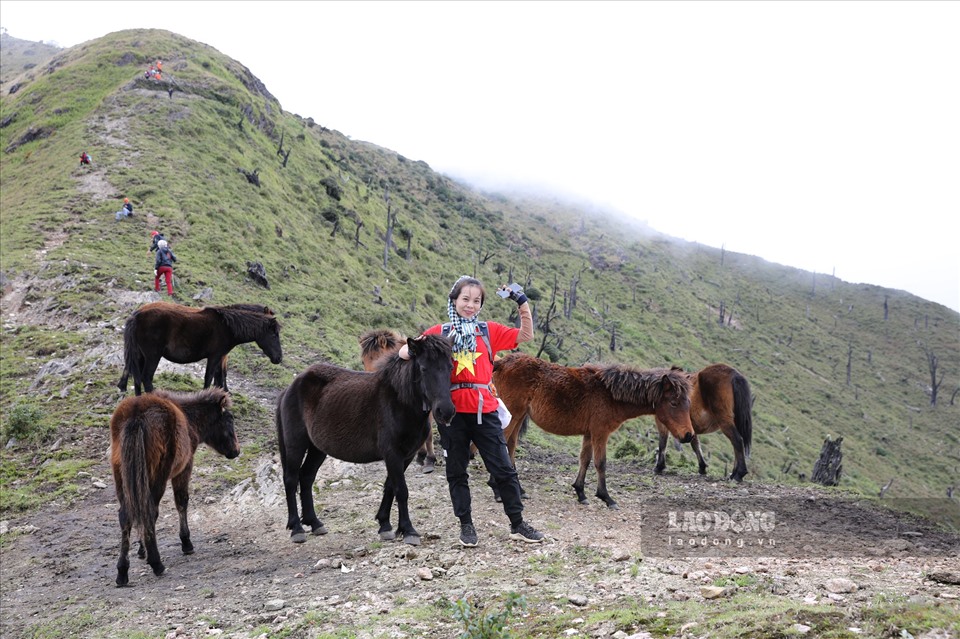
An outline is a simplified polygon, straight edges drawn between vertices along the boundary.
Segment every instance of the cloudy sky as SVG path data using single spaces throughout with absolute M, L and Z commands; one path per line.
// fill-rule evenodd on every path
M 636 217 L 669 235 L 857 282 L 902 289 L 960 311 L 960 27 L 960 2 L 750 2 L 557 2 L 283 2 L 51 2 L 0 0 L 0 25 L 13 37 L 70 46 L 126 28 L 163 28 L 210 45 L 247 66 L 287 109 L 359 140 L 367 140 L 484 187 L 526 186 L 573 195 Z

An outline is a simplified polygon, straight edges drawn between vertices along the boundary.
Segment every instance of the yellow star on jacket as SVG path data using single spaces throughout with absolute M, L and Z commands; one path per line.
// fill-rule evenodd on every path
M 454 353 L 453 357 L 456 364 L 455 375 L 459 375 L 464 370 L 468 370 L 473 376 L 475 373 L 474 363 L 481 354 L 478 352 L 473 352 L 464 351 L 460 352 Z

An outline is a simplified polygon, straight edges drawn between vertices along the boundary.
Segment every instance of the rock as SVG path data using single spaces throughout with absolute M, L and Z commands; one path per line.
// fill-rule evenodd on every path
M 937 572 L 935 573 L 931 573 L 926 577 L 933 581 L 944 584 L 955 585 L 960 585 L 960 573 L 954 572 Z
M 700 586 L 700 594 L 706 599 L 715 599 L 728 596 L 734 592 L 736 588 L 732 587 L 706 586 Z
M 264 609 L 267 611 L 279 611 L 285 607 L 285 600 L 281 599 L 274 599 L 272 600 L 268 600 L 264 605 Z
M 417 575 L 421 581 L 429 581 L 433 579 L 434 575 L 430 568 L 422 567 L 417 570 Z
M 793 629 L 800 634 L 804 634 L 808 633 L 811 629 L 811 627 L 800 623 L 793 624 Z
M 92 484 L 94 488 L 102 489 L 106 489 L 107 488 L 107 484 L 100 480 L 96 480 L 92 482 Z
M 615 550 L 612 555 L 612 560 L 615 562 L 621 562 L 628 561 L 631 557 L 630 552 L 625 549 L 621 549 Z
M 586 596 L 578 594 L 568 595 L 567 600 L 572 604 L 576 606 L 587 606 L 588 600 Z
M 197 300 L 207 301 L 213 299 L 213 290 L 209 287 L 205 287 L 205 288 L 195 295 L 194 295 L 192 299 Z
M 828 580 L 824 585 L 824 586 L 830 593 L 839 594 L 856 592 L 859 588 L 858 584 L 847 578 L 839 577 Z

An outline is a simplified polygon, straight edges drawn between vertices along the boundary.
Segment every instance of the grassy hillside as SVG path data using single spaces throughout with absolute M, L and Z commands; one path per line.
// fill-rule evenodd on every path
M 4 63 L 0 119 L 0 253 L 5 315 L 17 310 L 19 322 L 5 321 L 0 369 L 4 434 L 19 440 L 2 455 L 3 508 L 29 508 L 37 492 L 60 491 L 86 462 L 71 443 L 102 437 L 117 397 L 121 324 L 152 287 L 149 230 L 162 229 L 177 251 L 177 302 L 200 306 L 194 296 L 209 286 L 212 304 L 259 302 L 275 308 L 283 322 L 284 363 L 273 367 L 252 347 L 240 347 L 231 354 L 231 378 L 280 389 L 308 364 L 321 359 L 359 369 L 358 335 L 372 327 L 391 327 L 412 334 L 445 318 L 445 292 L 459 274 L 476 274 L 492 287 L 515 279 L 525 285 L 534 303 L 539 335 L 522 350 L 569 365 L 618 361 L 645 368 L 673 364 L 692 370 L 714 362 L 727 362 L 747 375 L 754 393 L 755 437 L 748 481 L 797 482 L 810 473 L 825 437 L 844 437 L 844 486 L 873 495 L 892 478 L 888 497 L 942 496 L 960 477 L 960 408 L 952 398 L 960 384 L 960 315 L 907 293 L 776 265 L 757 258 L 673 240 L 635 222 L 602 215 L 571 204 L 475 191 L 394 152 L 345 137 L 330 124 L 288 113 L 245 66 L 202 44 L 162 30 L 130 30 L 56 52 L 40 65 Z M 653 419 L 632 420 L 612 441 L 615 448 L 633 440 L 653 467 Z M 713 475 L 730 471 L 733 449 L 720 434 L 703 440 Z M 270 414 L 239 398 L 258 447 L 271 447 Z M 511 305 L 492 296 L 482 316 L 489 320 L 511 322 Z M 578 442 L 530 432 L 530 444 L 576 450 Z M 246 274 L 248 261 L 264 264 L 271 288 L 257 286 Z M 668 469 L 693 472 L 695 459 L 669 449 Z M 157 57 L 164 61 L 164 82 L 145 80 L 142 73 Z M 930 355 L 936 356 L 940 400 L 931 407 Z M 116 223 L 113 215 L 126 196 L 135 204 L 136 216 Z M 196 388 L 198 381 L 165 374 L 161 385 Z M 76 158 L 84 148 L 95 158 L 92 166 L 80 167 Z M 324 92 L 338 89 L 324 85 L 314 109 L 322 117 Z M 392 244 L 384 251 L 389 216 L 393 221 Z M 261 185 L 250 184 L 243 172 L 256 173 Z

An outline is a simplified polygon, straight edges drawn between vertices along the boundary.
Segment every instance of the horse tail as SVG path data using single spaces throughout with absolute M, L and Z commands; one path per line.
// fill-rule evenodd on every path
M 136 355 L 139 348 L 136 338 L 138 313 L 134 312 L 127 320 L 124 327 L 124 370 L 121 378 L 118 383 L 118 387 L 122 392 L 126 392 L 127 384 L 129 375 L 133 374 L 135 385 L 139 384 L 142 378 L 142 372 L 139 366 Z
M 144 532 L 157 518 L 157 506 L 154 502 L 150 487 L 150 472 L 146 449 L 148 424 L 142 412 L 132 417 L 125 423 L 121 437 L 121 459 L 123 482 L 122 498 L 129 518 L 134 528 Z
M 285 444 L 284 440 L 282 419 L 281 415 L 282 411 L 282 407 L 286 392 L 286 389 L 279 393 L 277 401 L 275 416 L 275 422 L 277 433 L 279 454 L 280 454 L 282 474 L 283 472 L 285 475 L 286 467 L 286 463 Z
M 741 373 L 735 371 L 731 380 L 734 398 L 734 421 L 736 429 L 743 441 L 745 457 L 749 457 L 752 440 L 752 400 L 749 383 Z

